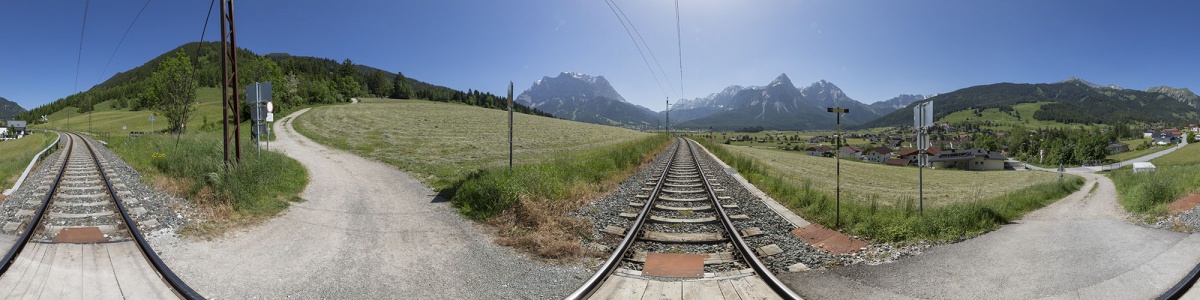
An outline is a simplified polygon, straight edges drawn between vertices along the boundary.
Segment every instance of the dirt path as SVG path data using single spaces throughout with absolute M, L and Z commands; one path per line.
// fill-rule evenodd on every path
M 437 201 L 428 187 L 393 167 L 320 145 L 297 133 L 292 127 L 292 120 L 307 109 L 282 118 L 277 125 L 279 136 L 272 148 L 298 160 L 308 168 L 312 180 L 301 196 L 306 201 L 294 204 L 280 216 L 248 231 L 212 242 L 190 242 L 166 237 L 157 239 L 155 247 L 176 272 L 196 290 L 209 298 L 248 298 L 448 299 L 557 298 L 575 289 L 590 273 L 585 270 L 533 262 L 496 245 L 473 224 L 456 214 L 447 202 Z
M 1005 299 L 1024 299 L 1046 297 L 1096 299 L 1137 299 L 1154 298 L 1171 287 L 1200 261 L 1200 236 L 1146 228 L 1126 223 L 1124 210 L 1116 203 L 1116 192 L 1112 182 L 1104 176 L 1091 173 L 1076 173 L 1088 179 L 1082 189 L 1057 202 L 1030 214 L 993 232 L 959 243 L 935 247 L 921 255 L 894 263 L 875 266 L 853 266 L 835 270 L 785 274 L 781 277 L 793 288 L 812 299 L 882 298 Z M 1091 187 L 1098 184 L 1093 193 Z

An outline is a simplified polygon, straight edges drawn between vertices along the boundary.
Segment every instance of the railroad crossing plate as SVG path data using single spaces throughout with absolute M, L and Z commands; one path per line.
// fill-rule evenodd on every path
M 703 266 L 704 256 L 700 254 L 678 254 L 656 253 L 648 253 L 642 273 L 645 276 L 673 277 L 686 278 L 699 278 L 704 276 L 704 271 Z
M 108 242 L 109 241 L 103 234 L 98 227 L 69 227 L 61 230 L 52 242 L 57 243 L 69 243 L 84 244 Z

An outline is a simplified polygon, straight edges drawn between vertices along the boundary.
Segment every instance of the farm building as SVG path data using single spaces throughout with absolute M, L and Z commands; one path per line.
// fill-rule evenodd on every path
M 906 166 L 910 164 L 910 161 L 906 159 L 898 158 L 889 158 L 885 160 L 884 164 L 888 165 L 897 166 Z
M 1130 151 L 1128 143 L 1119 142 L 1114 142 L 1105 147 L 1110 155 L 1122 153 Z
M 838 155 L 843 158 L 861 158 L 862 151 L 859 147 L 853 146 L 844 146 L 839 149 Z
M 932 168 L 939 169 L 983 170 L 1004 170 L 1004 163 L 1007 159 L 1001 153 L 977 148 L 975 149 L 944 151 L 940 152 L 937 156 L 928 158 Z

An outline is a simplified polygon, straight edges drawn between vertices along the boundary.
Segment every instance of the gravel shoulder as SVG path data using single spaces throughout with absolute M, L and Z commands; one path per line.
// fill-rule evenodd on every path
M 279 135 L 272 148 L 296 159 L 308 168 L 311 180 L 301 196 L 305 202 L 296 203 L 279 216 L 259 226 L 212 241 L 190 241 L 166 234 L 152 240 L 165 261 L 194 289 L 209 298 L 330 298 L 484 299 L 557 298 L 574 290 L 591 273 L 581 268 L 537 262 L 494 244 L 481 226 L 459 216 L 448 203 L 436 197 L 434 192 L 409 175 L 390 166 L 318 144 L 299 134 L 291 127 L 292 121 L 306 109 L 283 118 L 275 125 Z
M 874 266 L 858 265 L 833 270 L 784 274 L 781 278 L 800 293 L 813 299 L 839 299 L 866 296 L 873 298 L 976 298 L 1021 299 L 1047 297 L 1086 298 L 1154 298 L 1171 287 L 1200 261 L 1200 236 L 1143 227 L 1126 222 L 1126 214 L 1116 203 L 1116 192 L 1111 181 L 1099 174 L 1077 173 L 1088 180 L 1081 190 L 1000 229 L 963 242 L 933 247 L 923 254 L 894 263 Z M 845 293 L 851 288 L 861 294 Z M 1095 192 L 1089 192 L 1095 184 L 1099 184 Z

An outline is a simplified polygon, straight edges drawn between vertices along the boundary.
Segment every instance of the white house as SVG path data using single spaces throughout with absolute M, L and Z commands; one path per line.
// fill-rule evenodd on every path
M 998 152 L 983 150 L 985 149 L 977 149 L 942 151 L 935 157 L 931 157 L 928 159 L 934 169 L 986 170 L 1004 170 L 1004 162 L 1008 159 Z

